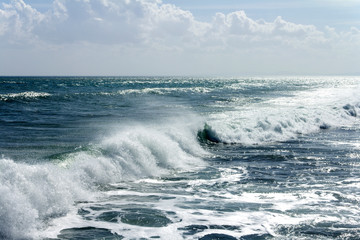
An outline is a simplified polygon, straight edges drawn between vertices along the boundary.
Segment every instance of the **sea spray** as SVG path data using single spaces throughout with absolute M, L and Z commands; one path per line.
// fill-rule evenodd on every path
M 44 227 L 44 223 L 49 219 L 65 215 L 75 200 L 83 198 L 87 199 L 91 196 L 85 191 L 82 183 L 78 181 L 77 176 L 58 168 L 51 164 L 39 164 L 31 165 L 23 163 L 18 163 L 8 159 L 1 159 L 0 164 L 0 179 L 1 183 L 0 190 L 0 223 L 0 237 L 7 239 L 15 239 L 32 238 L 36 235 L 36 231 Z
M 25 238 L 33 238 L 53 219 L 66 215 L 76 201 L 89 200 L 97 196 L 98 187 L 107 184 L 163 175 L 172 171 L 188 171 L 206 165 L 201 159 L 206 153 L 200 146 L 191 128 L 175 120 L 169 125 L 145 125 L 133 124 L 125 129 L 120 127 L 115 134 L 103 138 L 100 142 L 73 152 L 51 156 L 51 163 L 30 164 L 17 162 L 7 159 L 0 159 L 0 180 L 2 184 L 0 188 L 0 217 L 1 223 L 0 236 L 4 238 L 20 239 Z

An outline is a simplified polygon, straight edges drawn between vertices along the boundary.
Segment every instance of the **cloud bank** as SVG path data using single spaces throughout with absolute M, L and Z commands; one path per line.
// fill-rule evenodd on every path
M 218 12 L 210 22 L 198 21 L 192 13 L 171 4 L 165 4 L 158 0 L 54 0 L 51 9 L 46 12 L 40 12 L 22 0 L 12 0 L 0 6 L 0 49 L 3 53 L 0 57 L 0 74 L 56 74 L 65 75 L 69 74 L 132 75 L 154 74 L 158 75 L 225 74 L 267 74 L 286 73 L 305 74 L 322 73 L 326 74 L 341 73 L 352 73 L 358 71 L 356 62 L 360 62 L 360 30 L 354 27 L 345 32 L 340 32 L 328 26 L 319 29 L 313 25 L 307 25 L 289 22 L 279 16 L 271 22 L 252 19 L 242 10 L 226 14 Z

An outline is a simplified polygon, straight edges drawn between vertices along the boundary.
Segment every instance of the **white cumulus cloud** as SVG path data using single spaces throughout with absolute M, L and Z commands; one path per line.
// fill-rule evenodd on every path
M 35 26 L 36 26 L 43 20 L 44 16 L 35 9 L 28 5 L 22 0 L 14 0 L 7 4 L 3 3 L 3 9 L 0 9 L 0 36 L 9 36 L 8 40 L 11 41 L 17 40 L 20 41 L 25 40 L 29 40 L 30 35 L 31 36 Z

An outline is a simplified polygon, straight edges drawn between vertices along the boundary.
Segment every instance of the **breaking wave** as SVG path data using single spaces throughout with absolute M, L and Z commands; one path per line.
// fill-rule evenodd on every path
M 131 124 L 124 128 L 114 129 L 114 134 L 105 138 L 99 143 L 68 153 L 49 156 L 50 163 L 32 164 L 16 162 L 10 159 L 4 158 L 0 160 L 0 207 L 0 239 L 17 239 L 36 238 L 49 220 L 66 214 L 71 208 L 75 201 L 88 200 L 96 196 L 99 186 L 117 182 L 137 179 L 152 176 L 157 176 L 174 171 L 186 171 L 205 166 L 205 163 L 201 159 L 206 153 L 200 146 L 190 128 L 182 128 L 178 124 L 160 127 Z
M 233 111 L 227 111 L 211 114 L 204 127 L 199 131 L 198 136 L 201 141 L 205 141 L 213 143 L 231 143 L 249 145 L 259 145 L 296 139 L 301 135 L 313 133 L 331 128 L 335 128 L 359 124 L 360 102 L 355 92 L 356 89 L 323 89 L 315 91 L 303 92 L 291 98 L 287 97 L 273 99 L 262 103 L 257 103 L 247 106 L 236 107 Z
M 347 126 L 354 124 L 358 121 L 357 117 L 360 111 L 360 105 L 345 104 L 342 108 L 334 109 L 335 116 L 328 112 L 321 112 L 315 111 L 311 113 L 300 110 L 294 112 L 281 114 L 279 113 L 268 113 L 263 116 L 259 112 L 255 111 L 259 116 L 253 116 L 245 119 L 240 116 L 221 116 L 222 120 L 217 119 L 208 121 L 198 133 L 198 137 L 201 142 L 235 144 L 254 145 L 258 145 L 297 139 L 301 135 L 313 133 L 323 130 L 340 127 Z

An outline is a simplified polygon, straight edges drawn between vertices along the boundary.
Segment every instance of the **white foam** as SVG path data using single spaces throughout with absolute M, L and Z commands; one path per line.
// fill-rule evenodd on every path
M 340 192 L 324 190 L 324 186 L 320 186 L 307 190 L 306 186 L 300 187 L 298 191 L 288 192 L 243 192 L 242 187 L 247 185 L 239 185 L 235 182 L 247 176 L 243 168 L 235 168 L 231 170 L 220 167 L 218 177 L 208 181 L 168 181 L 150 178 L 132 182 L 128 182 L 119 184 L 120 189 L 105 192 L 103 197 L 96 203 L 86 203 L 79 205 L 92 212 L 87 216 L 94 216 L 110 210 L 106 207 L 111 205 L 111 211 L 121 211 L 124 206 L 130 206 L 137 203 L 132 196 L 144 198 L 158 196 L 160 200 L 156 201 L 141 201 L 141 207 L 155 209 L 164 212 L 172 212 L 176 214 L 165 215 L 173 222 L 166 226 L 154 228 L 127 224 L 120 221 L 115 223 L 111 222 L 90 220 L 86 221 L 74 213 L 55 220 L 49 230 L 56 238 L 56 229 L 72 228 L 89 226 L 109 229 L 128 239 L 148 238 L 152 236 L 157 236 L 161 239 L 198 239 L 208 234 L 226 234 L 238 238 L 254 234 L 269 234 L 274 237 L 282 237 L 277 235 L 278 227 L 287 226 L 309 225 L 324 222 L 336 222 L 340 224 L 357 224 L 356 220 L 360 209 L 348 204 L 338 205 L 334 209 L 334 204 L 337 200 L 337 194 L 358 202 L 358 198 L 352 193 L 346 196 Z M 201 189 L 211 189 L 211 185 L 220 185 L 228 181 L 230 185 L 225 189 L 218 189 L 214 188 L 210 191 L 197 191 Z M 195 231 L 188 235 L 183 235 L 188 227 L 191 232 L 192 226 L 196 229 L 197 225 L 201 227 L 199 231 Z M 90 210 L 94 204 L 100 208 L 104 206 L 103 210 Z M 234 206 L 236 211 L 227 211 L 226 206 Z M 350 177 L 347 181 L 351 182 L 357 180 Z M 230 191 L 232 186 L 238 188 Z M 344 211 L 351 215 L 343 215 Z M 180 184 L 184 187 L 179 191 Z M 143 187 L 148 190 L 143 192 Z M 252 207 L 252 203 L 257 205 Z M 240 209 L 236 210 L 237 205 Z
M 0 94 L 0 100 L 5 101 L 6 101 L 19 98 L 23 98 L 27 99 L 45 97 L 51 96 L 51 94 L 44 92 L 40 92 L 28 91 L 26 92 L 16 93 L 4 94 Z
M 1 184 L 0 189 L 0 222 L 2 222 L 0 229 L 0 237 L 11 239 L 32 238 L 36 235 L 36 231 L 42 228 L 45 219 L 66 214 L 75 199 L 79 199 L 86 196 L 89 197 L 83 189 L 80 183 L 76 180 L 76 176 L 67 173 L 50 164 L 36 165 L 31 165 L 14 162 L 8 159 L 0 159 L 0 180 Z
M 352 87 L 331 88 L 311 90 L 299 92 L 295 95 L 290 97 L 280 97 L 265 101 L 265 102 L 248 104 L 244 106 L 233 106 L 233 110 L 209 115 L 208 123 L 221 141 L 230 143 L 255 144 L 263 144 L 280 141 L 295 139 L 301 134 L 307 134 L 320 131 L 320 128 L 351 126 L 359 123 L 359 119 L 356 117 L 360 111 L 360 98 L 356 93 L 358 89 L 351 86 Z
M 230 183 L 239 181 L 243 179 L 247 176 L 247 170 L 243 167 L 234 167 L 232 168 L 220 168 L 218 169 L 220 173 L 219 177 L 218 178 L 206 179 L 188 180 L 187 182 L 191 187 L 192 188 L 198 188 L 197 192 L 198 191 L 203 191 L 201 192 L 208 191 L 212 191 L 207 189 L 211 186 L 221 183 Z M 225 189 L 228 190 L 230 189 Z
M 122 95 L 133 94 L 153 94 L 164 95 L 174 93 L 207 93 L 213 91 L 209 88 L 202 87 L 180 88 L 168 88 L 162 87 L 164 88 L 152 88 L 134 89 L 130 89 L 122 90 L 118 91 L 118 94 Z

